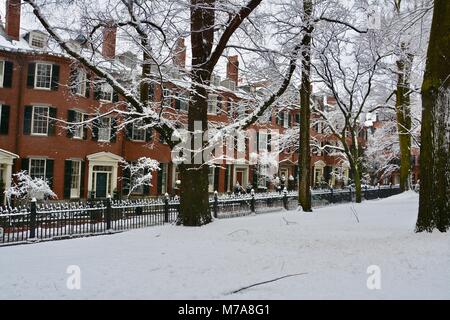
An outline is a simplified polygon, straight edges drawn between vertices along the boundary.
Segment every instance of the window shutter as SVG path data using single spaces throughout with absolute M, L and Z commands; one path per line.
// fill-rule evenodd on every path
M 80 198 L 83 198 L 85 193 L 85 161 L 81 161 L 80 164 L 81 168 L 80 173 Z
M 68 110 L 67 121 L 69 123 L 73 123 L 75 118 L 75 111 L 73 110 Z M 67 136 L 68 138 L 72 138 L 74 135 L 73 130 L 73 126 L 69 124 L 68 125 L 67 132 Z
M 30 135 L 31 133 L 31 123 L 32 119 L 33 107 L 31 106 L 25 106 L 24 117 L 24 123 L 23 134 L 26 135 Z
M 298 123 L 299 125 L 300 121 L 300 114 L 297 113 L 295 116 L 295 120 L 297 124 Z
M 130 190 L 130 176 L 131 176 L 129 168 L 123 168 L 122 173 L 122 191 L 123 195 L 128 195 L 128 194 Z
M 0 130 L 0 134 L 4 134 L 4 135 L 8 134 L 9 126 L 9 120 L 10 110 L 10 106 L 6 105 L 2 105 L 1 108 L 1 117 Z
M 217 98 L 217 102 L 216 113 L 219 114 L 222 110 L 222 103 L 223 99 L 222 96 L 218 96 Z
M 290 112 L 288 115 L 288 127 L 291 127 L 292 125 L 292 116 Z
M 87 139 L 88 131 L 88 126 L 87 122 L 89 118 L 90 117 L 86 114 L 83 114 L 83 123 L 84 121 L 83 128 L 83 140 L 86 140 Z
M 145 136 L 146 142 L 148 142 L 152 140 L 152 130 L 153 132 L 152 128 L 147 128 L 146 131 L 146 138 Z
M 117 120 L 115 118 L 111 118 L 111 131 L 110 142 L 116 142 L 117 140 Z
M 56 129 L 56 125 L 57 109 L 53 107 L 50 107 L 49 110 L 49 116 L 50 118 L 48 124 L 49 126 L 48 131 L 48 135 L 55 135 Z
M 150 186 L 147 181 L 147 183 L 143 185 L 143 193 L 144 195 L 148 195 L 150 192 Z M 146 168 L 144 170 L 144 175 L 145 175 L 149 174 L 149 170 L 150 169 Z
M 96 100 L 100 100 L 101 96 L 101 85 L 98 83 L 94 83 L 94 99 Z
M 77 90 L 77 85 L 78 75 L 79 71 L 77 69 L 73 68 L 72 67 L 70 71 L 69 82 L 69 87 L 72 93 L 75 94 Z
M 12 86 L 13 68 L 13 63 L 9 61 L 5 61 L 4 64 L 4 72 L 3 87 L 6 88 L 11 88 Z
M 268 133 L 267 138 L 267 151 L 270 152 L 271 152 L 271 143 L 272 137 L 271 133 Z
M 117 92 L 115 91 L 113 91 L 113 95 L 112 102 L 115 103 L 119 101 L 119 96 Z
M 131 140 L 132 136 L 133 123 L 132 125 L 132 123 L 128 123 L 127 125 L 126 123 L 125 130 L 125 136 L 126 140 Z
M 29 175 L 29 159 L 27 158 L 22 158 L 21 161 L 21 169 L 22 171 L 26 171 Z
M 258 167 L 259 166 L 255 165 L 253 167 L 253 188 L 255 191 L 259 184 L 258 181 Z
M 257 132 L 256 137 L 256 146 L 255 151 L 257 152 L 261 151 L 259 149 L 259 140 L 260 132 Z
M 53 64 L 52 69 L 52 77 L 51 86 L 51 90 L 56 91 L 58 90 L 59 86 L 60 70 L 60 66 L 56 64 Z
M 54 160 L 47 159 L 46 162 L 46 178 L 50 188 L 53 188 L 53 176 L 54 164 Z
M 91 78 L 90 74 L 87 74 L 86 77 L 86 82 L 85 97 L 88 98 L 90 97 L 91 79 Z
M 27 87 L 30 88 L 34 88 L 35 77 L 35 73 L 36 65 L 35 63 L 30 63 L 28 66 L 27 84 Z
M 214 191 L 218 191 L 219 187 L 219 178 L 220 168 L 218 167 L 214 167 Z
M 97 118 L 93 120 L 92 125 L 92 140 L 97 141 L 98 141 L 99 122 L 99 119 Z
M 176 100 L 175 98 L 175 108 L 176 110 L 180 110 L 181 108 L 181 101 L 178 97 Z
M 70 199 L 71 188 L 72 170 L 72 161 L 70 160 L 65 160 L 64 171 L 64 199 Z

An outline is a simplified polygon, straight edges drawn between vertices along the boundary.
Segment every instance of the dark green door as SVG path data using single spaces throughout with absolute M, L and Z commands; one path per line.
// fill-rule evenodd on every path
M 107 173 L 97 173 L 96 176 L 96 197 L 99 198 L 105 198 L 107 195 Z

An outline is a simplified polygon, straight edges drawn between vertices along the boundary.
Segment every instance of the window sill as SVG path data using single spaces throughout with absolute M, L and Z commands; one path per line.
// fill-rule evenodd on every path
M 37 137 L 48 137 L 48 133 L 46 134 L 31 133 L 30 136 Z
M 42 87 L 36 87 L 36 86 L 32 89 L 36 90 L 45 91 L 51 91 L 51 87 L 49 88 L 44 87 L 40 88 Z

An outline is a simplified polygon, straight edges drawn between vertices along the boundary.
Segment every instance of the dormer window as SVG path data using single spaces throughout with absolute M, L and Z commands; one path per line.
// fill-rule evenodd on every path
M 37 48 L 44 49 L 47 45 L 47 39 L 48 39 L 46 35 L 40 32 L 30 32 L 29 39 L 29 43 L 33 48 Z

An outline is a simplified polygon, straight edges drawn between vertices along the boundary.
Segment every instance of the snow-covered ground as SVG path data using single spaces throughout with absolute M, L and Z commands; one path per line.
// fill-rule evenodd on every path
M 417 234 L 413 232 L 417 213 L 418 197 L 413 193 L 406 193 L 389 199 L 370 201 L 355 206 L 359 223 L 349 204 L 318 209 L 309 214 L 294 211 L 220 220 L 202 228 L 188 228 L 173 226 L 153 227 L 112 235 L 0 248 L 0 299 L 35 298 L 77 299 L 84 298 L 211 299 L 335 299 L 450 298 L 450 234 L 432 233 Z M 66 283 L 69 276 L 66 272 L 69 265 L 79 266 L 81 273 L 81 290 L 68 290 Z M 381 272 L 381 290 L 369 290 L 367 286 L 367 267 L 377 265 Z M 235 294 L 229 292 L 252 284 L 295 273 L 307 273 L 247 289 Z

